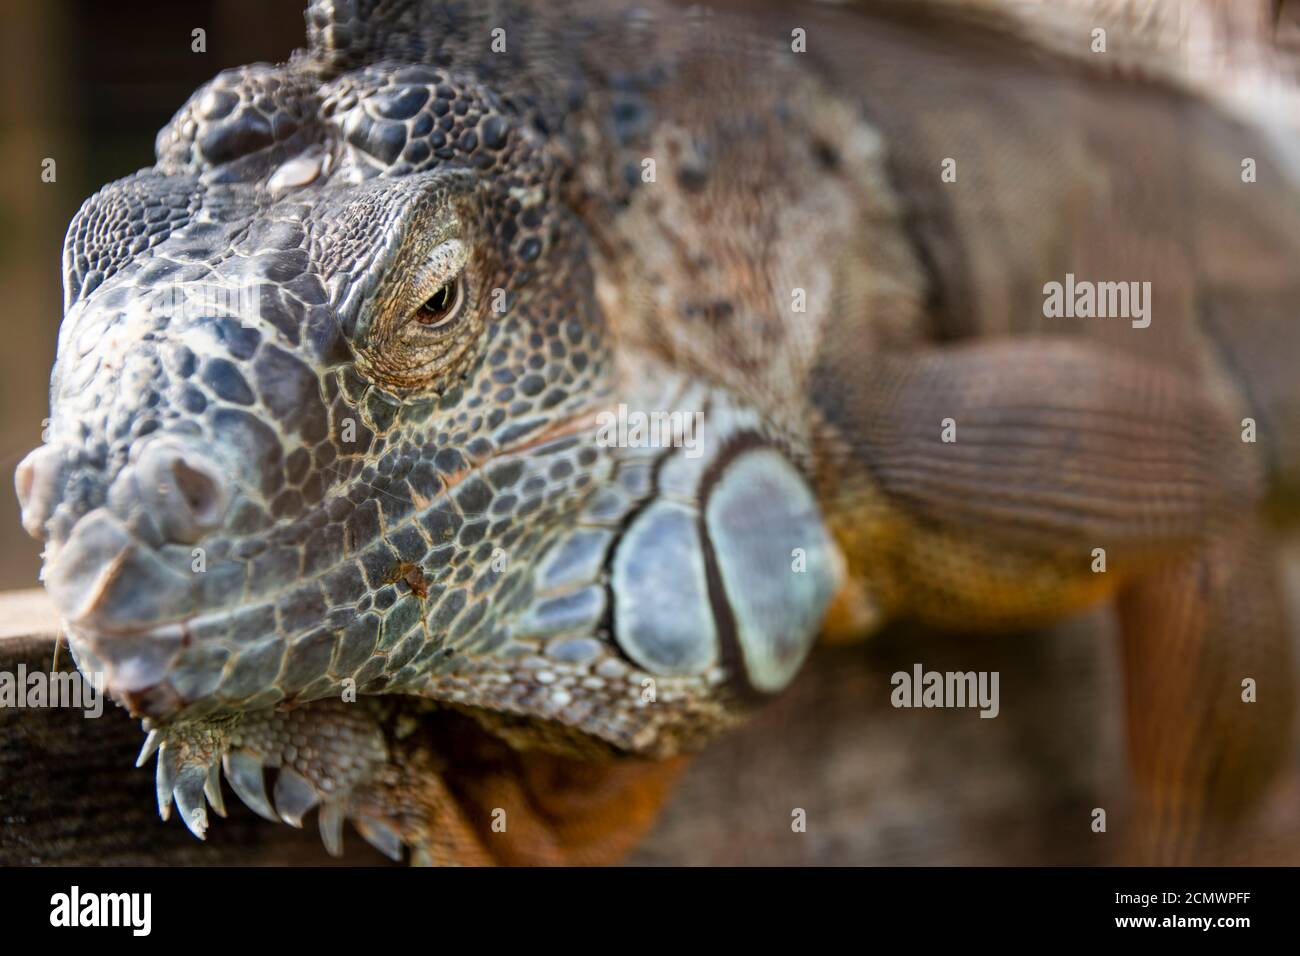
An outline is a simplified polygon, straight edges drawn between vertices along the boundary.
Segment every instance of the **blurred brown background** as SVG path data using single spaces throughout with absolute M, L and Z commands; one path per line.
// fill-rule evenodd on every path
M 154 135 L 199 85 L 223 69 L 257 61 L 281 61 L 303 41 L 303 0 L 193 0 L 183 3 L 140 0 L 43 0 L 36 2 L 4 1 L 0 46 L 0 325 L 4 333 L 0 354 L 0 591 L 36 585 L 40 547 L 22 532 L 10 476 L 24 454 L 39 443 L 43 419 L 48 415 L 47 390 L 62 309 L 61 246 L 67 224 L 85 198 L 105 183 L 152 164 Z M 205 29 L 207 53 L 191 52 L 193 29 Z M 47 157 L 56 160 L 56 182 L 42 182 L 42 164 Z

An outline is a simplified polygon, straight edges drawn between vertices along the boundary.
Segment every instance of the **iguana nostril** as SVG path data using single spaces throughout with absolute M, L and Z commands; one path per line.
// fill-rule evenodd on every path
M 224 516 L 230 497 L 226 480 L 215 465 L 192 450 L 164 440 L 147 447 L 136 463 L 141 503 L 167 539 L 180 543 L 192 543 L 219 526 Z
M 196 521 L 210 527 L 220 520 L 219 506 L 223 496 L 220 488 L 213 476 L 192 467 L 183 460 L 177 458 L 172 465 L 172 474 L 184 499 Z

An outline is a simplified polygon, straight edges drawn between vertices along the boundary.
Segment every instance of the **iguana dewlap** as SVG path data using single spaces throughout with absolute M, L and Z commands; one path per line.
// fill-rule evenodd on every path
M 24 527 L 46 543 L 44 578 L 81 669 L 104 673 L 113 696 L 147 722 L 164 816 L 174 803 L 197 836 L 221 801 L 220 772 L 255 811 L 296 824 L 315 806 L 327 848 L 337 853 L 345 818 L 386 853 L 432 862 L 613 860 L 651 822 L 685 751 L 732 724 L 793 679 L 823 626 L 857 636 L 893 618 L 975 630 L 1035 625 L 1112 598 L 1122 624 L 1141 859 L 1184 860 L 1221 838 L 1287 753 L 1291 706 L 1287 636 L 1263 516 L 1285 513 L 1300 480 L 1294 317 L 1300 289 L 1300 195 L 1267 139 L 1177 91 L 1043 58 L 994 34 L 914 20 L 891 2 L 842 12 L 794 7 L 749 16 L 662 4 L 315 1 L 307 11 L 309 48 L 284 65 L 229 70 L 198 91 L 157 138 L 157 165 L 104 188 L 76 214 L 64 248 L 65 297 L 48 440 L 17 469 Z M 1120 316 L 1049 307 L 1047 287 L 1079 281 L 1133 293 Z

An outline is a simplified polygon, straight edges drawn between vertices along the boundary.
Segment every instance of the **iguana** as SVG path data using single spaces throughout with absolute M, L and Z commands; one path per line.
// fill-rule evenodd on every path
M 382 851 L 420 863 L 614 861 L 650 824 L 686 754 L 785 687 L 821 635 L 858 638 L 893 619 L 978 631 L 1029 626 L 1112 600 L 1122 625 L 1131 757 L 1140 807 L 1135 859 L 1192 860 L 1224 838 L 1288 755 L 1292 702 L 1288 634 L 1271 561 L 1269 522 L 1291 514 L 1300 477 L 1300 397 L 1291 342 L 1300 260 L 1300 198 L 1270 139 L 1165 82 L 1136 80 L 1036 51 L 978 23 L 905 5 L 688 7 L 665 3 L 312 0 L 307 9 L 308 47 L 285 64 L 227 70 L 195 93 L 157 137 L 155 166 L 101 189 L 72 220 L 64 250 L 65 301 L 47 440 L 16 471 L 25 529 L 46 543 L 43 581 L 63 617 L 72 654 L 148 727 L 141 763 L 157 752 L 158 801 L 200 837 L 223 804 L 220 776 L 262 816 L 299 825 L 314 807 L 327 849 L 339 852 L 345 818 Z

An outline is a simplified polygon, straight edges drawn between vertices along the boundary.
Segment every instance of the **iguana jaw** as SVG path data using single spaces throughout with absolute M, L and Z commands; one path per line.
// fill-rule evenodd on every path
M 499 659 L 490 654 L 467 654 L 453 670 L 414 676 L 410 682 L 368 689 L 363 677 L 335 669 L 306 693 L 286 681 L 286 657 L 303 635 L 256 634 L 253 642 L 279 641 L 278 652 L 261 675 L 251 674 L 243 698 L 223 697 L 243 647 L 204 644 L 204 636 L 237 626 L 246 607 L 222 608 L 147 627 L 114 627 L 98 608 L 122 567 L 153 559 L 114 516 L 94 513 L 85 519 L 100 546 L 83 549 L 91 557 L 111 555 L 95 573 L 63 574 L 85 563 L 76 533 L 47 571 L 51 592 L 69 598 L 68 638 L 83 669 L 105 673 L 108 691 L 134 713 L 163 724 L 339 696 L 360 684 L 366 692 L 406 692 L 498 712 L 570 723 L 627 750 L 673 748 L 678 733 L 665 728 L 675 721 L 698 721 L 670 705 L 632 716 L 648 684 L 679 704 L 691 701 L 715 714 L 702 724 L 720 726 L 719 702 L 709 702 L 724 682 L 729 696 L 756 700 L 783 687 L 797 669 L 843 570 L 807 487 L 761 419 L 720 390 L 692 388 L 683 392 L 670 382 L 656 400 L 679 409 L 708 409 L 698 447 L 605 448 L 598 426 L 616 414 L 610 407 L 575 414 L 508 447 L 451 481 L 438 501 L 418 503 L 423 510 L 451 501 L 460 485 L 504 462 L 523 465 L 576 441 L 601 448 L 625 497 L 614 507 L 608 497 L 593 494 L 529 574 L 530 601 L 512 610 L 508 604 L 493 624 L 506 628 L 513 641 L 547 647 L 555 659 Z M 422 568 L 392 568 L 391 585 L 414 595 L 427 583 Z M 538 669 L 553 674 L 554 685 L 533 686 L 530 675 Z M 657 406 L 645 394 L 626 396 L 639 405 Z M 674 615 L 662 614 L 664 600 L 674 601 Z M 118 550 L 101 545 L 110 538 L 123 544 Z M 221 661 L 215 674 L 204 662 Z

